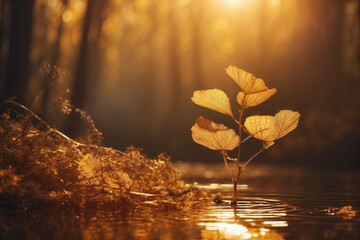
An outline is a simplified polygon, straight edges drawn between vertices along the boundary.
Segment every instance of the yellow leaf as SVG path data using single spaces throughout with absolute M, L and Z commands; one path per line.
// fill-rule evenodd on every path
M 94 185 L 100 185 L 105 188 L 119 188 L 119 186 L 127 188 L 130 188 L 133 182 L 130 178 L 128 174 L 119 170 L 118 171 L 106 172 L 107 171 L 101 172 L 101 164 L 99 160 L 95 158 L 92 154 L 87 154 L 78 162 L 78 169 L 81 175 L 85 177 L 82 181 L 87 184 Z
M 124 172 L 120 170 L 113 170 L 113 172 L 105 172 L 103 175 L 103 183 L 107 184 L 104 186 L 107 186 L 111 188 L 120 188 L 118 187 L 126 188 L 130 188 L 133 183 L 133 182 L 127 173 Z
M 246 119 L 244 125 L 248 133 L 250 133 L 253 137 L 267 142 L 271 142 L 275 140 L 273 136 L 272 137 L 271 126 L 272 126 L 274 117 L 272 116 L 267 116 L 265 115 L 261 116 L 257 115 L 255 116 L 251 116 L 247 118 Z
M 230 101 L 226 94 L 222 91 L 218 89 L 211 89 L 207 90 L 200 90 L 194 91 L 193 96 L 191 99 L 195 104 L 211 109 L 215 111 L 233 116 L 231 108 Z
M 237 94 L 237 100 L 239 104 L 246 108 L 255 106 L 265 101 L 269 98 L 274 94 L 276 93 L 276 89 L 274 88 L 272 89 L 267 89 L 263 91 L 246 95 L 242 92 L 239 92 L 238 96 Z
M 228 128 L 222 124 L 215 123 L 210 120 L 203 117 L 198 117 L 195 124 L 191 129 L 192 133 L 192 137 L 195 142 L 208 148 L 214 150 L 232 150 L 239 145 L 239 137 L 234 130 Z
M 226 69 L 227 74 L 238 84 L 242 91 L 243 92 L 244 92 L 246 96 L 247 94 L 260 92 L 268 89 L 265 84 L 263 80 L 254 76 L 254 75 L 245 71 L 234 66 L 228 66 Z
M 262 140 L 266 142 L 272 142 L 282 137 L 296 128 L 298 125 L 300 114 L 296 112 L 289 110 L 282 110 L 274 116 L 258 116 L 260 115 L 248 117 L 245 121 L 244 125 L 247 131 L 256 138 Z
M 277 139 L 281 138 L 282 137 L 293 130 L 298 126 L 300 115 L 298 112 L 296 112 L 289 110 L 282 110 L 276 114 L 274 118 L 274 124 L 272 132 L 273 136 Z
M 81 174 L 89 180 L 89 183 L 94 184 L 100 184 L 100 180 L 99 182 L 98 176 L 101 171 L 101 166 L 94 156 L 91 154 L 87 154 L 79 161 L 78 165 L 78 169 Z

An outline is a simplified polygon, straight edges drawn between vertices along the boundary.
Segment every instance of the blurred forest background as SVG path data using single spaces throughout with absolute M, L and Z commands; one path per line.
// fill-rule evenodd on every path
M 360 62 L 360 5 L 358 0 L 101 0 L 0 0 L 0 85 L 1 101 L 13 96 L 21 103 L 31 106 L 37 95 L 48 86 L 48 78 L 42 77 L 40 69 L 44 61 L 59 68 L 60 72 L 53 68 L 53 73 L 62 79 L 61 88 L 71 90 L 72 104 L 89 112 L 105 138 L 103 144 L 123 150 L 130 145 L 141 146 L 151 157 L 166 151 L 174 160 L 189 161 L 220 162 L 219 154 L 192 142 L 190 129 L 199 114 L 231 127 L 236 127 L 230 118 L 195 105 L 190 99 L 194 90 L 214 88 L 223 89 L 234 101 L 239 88 L 225 73 L 225 66 L 234 65 L 264 79 L 269 88 L 277 88 L 278 92 L 266 102 L 245 112 L 246 116 L 257 114 L 273 115 L 282 109 L 291 109 L 301 112 L 299 127 L 292 133 L 280 140 L 255 162 L 277 164 L 293 164 L 298 166 L 360 168 L 359 144 Z M 51 104 L 59 93 L 59 89 L 55 87 L 41 96 L 32 107 L 49 122 L 74 137 L 84 134 L 85 124 L 56 110 L 42 111 L 45 106 Z M 260 143 L 251 140 L 246 147 L 245 157 L 260 148 Z M 237 102 L 232 101 L 233 112 L 238 106 Z

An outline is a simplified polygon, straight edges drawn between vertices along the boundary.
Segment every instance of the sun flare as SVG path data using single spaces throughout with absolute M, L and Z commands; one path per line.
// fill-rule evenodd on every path
M 249 5 L 252 1 L 253 0 L 219 0 L 224 6 L 233 7 L 241 7 L 241 8 Z
M 252 0 L 221 0 L 226 3 L 240 4 L 244 4 L 249 2 Z
M 223 1 L 231 3 L 234 3 L 243 1 L 245 0 L 223 0 Z

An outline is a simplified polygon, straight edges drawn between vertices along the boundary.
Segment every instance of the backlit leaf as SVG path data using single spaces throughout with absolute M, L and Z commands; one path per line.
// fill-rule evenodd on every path
M 271 128 L 274 117 L 272 116 L 263 115 L 261 116 L 257 115 L 255 116 L 251 116 L 247 118 L 246 119 L 244 125 L 248 133 L 250 133 L 253 137 L 267 142 L 271 142 L 275 140 L 271 133 Z
M 191 129 L 192 133 L 192 137 L 195 142 L 208 148 L 214 150 L 232 150 L 239 145 L 239 137 L 234 130 L 228 128 L 222 124 L 215 123 L 210 120 L 203 117 L 198 117 L 196 121 L 195 125 L 193 125 Z
M 243 92 L 244 92 L 246 96 L 247 94 L 260 92 L 268 89 L 265 84 L 263 80 L 254 76 L 254 75 L 245 71 L 234 66 L 228 66 L 226 69 L 227 74 L 238 84 L 242 91 Z
M 248 117 L 245 121 L 244 125 L 247 131 L 256 138 L 262 140 L 266 142 L 272 142 L 282 137 L 296 128 L 298 125 L 300 114 L 296 112 L 289 110 L 282 110 L 274 116 L 254 116 Z
M 239 104 L 246 108 L 255 106 L 259 104 L 260 104 L 268 99 L 274 94 L 276 93 L 276 89 L 274 88 L 272 89 L 267 89 L 263 91 L 246 95 L 242 92 L 239 92 L 238 96 L 237 94 L 237 100 Z
M 78 169 L 81 174 L 82 175 L 88 179 L 90 184 L 100 184 L 100 180 L 98 177 L 100 171 L 101 173 L 101 166 L 95 157 L 91 154 L 87 154 L 79 161 L 78 165 Z
M 200 90 L 194 91 L 193 96 L 191 99 L 195 104 L 211 109 L 215 111 L 233 116 L 231 108 L 230 101 L 226 94 L 222 91 L 218 89 L 211 89 L 207 90 Z
M 296 112 L 289 110 L 282 110 L 276 114 L 274 118 L 274 124 L 273 128 L 272 133 L 277 140 L 293 130 L 298 126 L 300 115 L 298 112 Z
M 101 169 L 101 162 L 95 157 L 91 154 L 86 154 L 78 163 L 78 169 L 80 173 L 84 178 L 84 183 L 92 185 L 100 185 L 105 188 L 105 187 L 114 188 L 119 188 L 119 186 L 127 188 L 130 188 L 133 182 L 127 173 L 120 171 L 103 172 Z

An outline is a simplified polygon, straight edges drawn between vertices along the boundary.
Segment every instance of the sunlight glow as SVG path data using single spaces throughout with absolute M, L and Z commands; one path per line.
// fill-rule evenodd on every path
M 252 234 L 248 233 L 244 233 L 242 236 L 243 239 L 250 239 L 252 236 Z
M 231 5 L 235 4 L 239 6 L 243 6 L 251 2 L 251 0 L 221 0 L 227 4 L 233 4 Z
M 270 229 L 262 228 L 248 228 L 240 224 L 220 222 L 202 222 L 198 225 L 204 227 L 204 230 L 202 232 L 202 236 L 207 239 L 215 239 L 213 238 L 220 239 L 274 239 L 281 240 L 285 239 L 281 235 L 274 231 L 270 231 Z
M 260 234 L 261 236 L 265 236 L 267 232 L 271 231 L 270 230 L 265 228 L 260 228 Z
M 231 3 L 234 3 L 242 1 L 243 0 L 223 0 L 223 1 Z
M 287 221 L 264 221 L 263 223 L 266 225 L 271 225 L 273 227 L 287 227 L 288 225 Z
M 288 227 L 288 221 L 278 219 L 287 215 L 286 211 L 289 207 L 276 199 L 270 199 L 259 198 L 250 200 L 244 199 L 239 202 L 241 207 L 235 211 L 232 208 L 223 206 L 219 208 L 212 209 L 204 215 L 206 215 L 205 221 L 197 224 L 203 227 L 202 235 L 206 239 L 269 239 L 284 240 L 283 236 L 277 232 L 264 227 L 258 227 L 261 226 L 266 226 L 278 228 L 281 227 Z M 213 183 L 206 186 L 209 189 L 224 189 L 224 184 L 219 184 Z M 224 201 L 230 203 L 226 198 Z
M 281 5 L 281 0 L 270 0 L 270 5 L 274 7 L 277 7 Z
M 240 236 L 244 239 L 246 239 L 250 238 L 251 236 L 249 237 L 248 229 L 242 225 L 236 224 L 230 224 L 222 222 L 216 222 L 214 223 L 201 223 L 198 225 L 202 226 L 205 226 L 206 230 L 214 231 L 215 230 L 222 232 L 227 235 Z
M 286 213 L 283 208 L 276 209 L 278 208 L 273 204 L 270 211 L 264 202 L 256 203 L 249 201 L 243 201 L 242 204 L 251 206 L 248 208 L 240 208 L 235 212 L 231 207 L 223 207 L 210 210 L 206 215 L 206 221 L 198 223 L 198 225 L 204 227 L 202 231 L 202 236 L 207 239 L 273 239 L 282 240 L 284 239 L 280 234 L 273 230 L 257 226 L 261 221 L 261 225 L 275 227 L 287 227 L 288 225 L 287 221 L 281 220 L 277 221 L 276 218 L 286 216 Z M 260 207 L 255 204 L 260 204 Z M 234 222 L 234 217 L 237 219 Z
M 72 12 L 69 10 L 68 10 L 64 12 L 62 16 L 63 21 L 66 23 L 68 23 L 72 20 L 73 16 Z
M 209 189 L 221 189 L 230 188 L 230 189 L 234 186 L 231 184 L 222 184 L 216 183 L 212 183 L 208 185 L 203 185 L 202 188 Z M 248 189 L 248 185 L 244 184 L 239 184 L 238 187 L 238 189 Z

